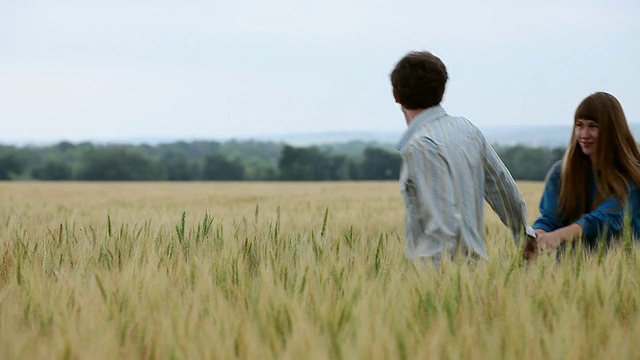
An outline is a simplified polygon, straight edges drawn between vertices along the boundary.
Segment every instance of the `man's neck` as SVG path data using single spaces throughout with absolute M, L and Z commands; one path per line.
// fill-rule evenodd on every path
M 410 125 L 414 118 L 426 109 L 410 109 L 402 108 L 403 113 L 404 113 L 407 125 Z

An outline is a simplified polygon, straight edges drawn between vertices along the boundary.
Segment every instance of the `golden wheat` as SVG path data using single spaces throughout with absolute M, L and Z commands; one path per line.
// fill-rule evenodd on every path
M 491 258 L 472 266 L 462 261 L 446 261 L 439 275 L 429 266 L 404 260 L 402 203 L 397 182 L 290 183 L 33 183 L 0 183 L 0 357 L 4 359 L 226 358 L 295 359 L 517 358 L 522 359 L 612 358 L 625 359 L 640 357 L 638 350 L 640 261 L 634 247 L 619 246 L 605 254 L 567 256 L 562 262 L 548 256 L 524 265 L 508 231 L 487 207 L 486 240 Z M 538 183 L 521 183 L 531 221 L 535 218 L 542 186 Z

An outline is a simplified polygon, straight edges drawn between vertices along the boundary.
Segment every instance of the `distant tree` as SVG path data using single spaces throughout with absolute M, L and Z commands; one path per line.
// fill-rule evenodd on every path
M 46 161 L 42 164 L 33 168 L 32 172 L 32 176 L 36 179 L 43 180 L 51 180 L 55 181 L 64 180 L 68 180 L 72 179 L 72 167 L 67 163 L 61 160 L 55 160 L 51 159 Z
M 65 141 L 63 141 L 54 146 L 55 148 L 56 149 L 61 152 L 66 152 L 75 149 L 75 145 L 72 144 L 72 143 Z
M 16 175 L 22 172 L 25 167 L 24 159 L 18 150 L 12 148 L 8 148 L 3 150 L 0 154 L 0 180 L 7 180 L 11 179 L 12 175 Z
M 349 158 L 347 163 L 348 179 L 353 180 L 359 180 L 362 178 L 361 173 L 361 163 L 351 158 Z
M 273 180 L 277 179 L 277 171 L 275 166 L 271 165 L 270 161 L 256 154 L 247 154 L 241 158 L 239 156 L 238 159 L 242 164 L 245 170 L 244 179 L 249 180 Z
M 355 140 L 350 142 L 341 143 L 325 144 L 320 146 L 320 150 L 324 153 L 331 156 L 339 155 L 343 155 L 350 159 L 360 161 L 364 160 L 364 153 L 367 148 L 376 148 L 386 150 L 390 152 L 395 152 L 396 150 L 394 144 L 380 143 L 372 141 L 366 141 Z
M 540 181 L 544 179 L 548 171 L 552 165 L 563 157 L 565 149 L 559 148 L 552 149 L 548 148 L 533 148 L 520 145 L 509 147 L 501 148 L 498 154 L 514 178 L 518 180 L 523 180 Z
M 169 152 L 163 155 L 160 161 L 166 170 L 167 180 L 174 181 L 185 181 L 198 179 L 200 170 L 197 163 L 182 153 Z
M 328 180 L 346 180 L 350 179 L 350 164 L 349 160 L 346 156 L 342 155 L 336 155 L 334 156 L 328 157 L 328 170 L 329 168 Z
M 284 145 L 279 143 L 266 142 L 262 142 L 250 140 L 244 141 L 231 140 L 220 145 L 217 154 L 221 154 L 229 158 L 237 158 L 242 162 L 246 169 L 254 166 L 260 163 L 260 167 L 270 166 L 271 167 L 277 167 Z
M 559 160 L 563 159 L 566 151 L 566 148 L 557 147 L 559 148 L 555 148 L 551 149 L 551 156 L 552 162 L 555 162 Z
M 87 152 L 83 159 L 81 168 L 79 178 L 85 180 L 104 180 L 108 181 L 127 180 L 164 180 L 166 177 L 161 167 L 140 153 L 127 147 L 119 146 L 111 146 L 100 148 Z
M 299 148 L 286 145 L 283 149 L 279 164 L 280 178 L 283 180 L 326 180 L 330 179 L 331 169 L 327 158 L 317 147 Z
M 221 155 L 211 155 L 206 157 L 202 171 L 202 178 L 205 180 L 220 180 L 225 181 L 242 180 L 244 176 L 244 168 L 240 162 L 236 159 L 230 160 Z
M 13 180 L 34 178 L 52 180 L 72 179 L 87 180 L 174 180 L 179 181 L 201 179 L 240 180 L 382 180 L 398 178 L 401 159 L 393 145 L 359 141 L 307 147 L 293 147 L 283 143 L 233 140 L 221 143 L 212 141 L 179 142 L 156 145 L 137 145 L 101 146 L 86 142 L 75 144 L 65 141 L 54 145 L 38 147 L 34 146 L 17 147 L 0 145 L 0 179 Z M 559 148 L 493 145 L 516 180 L 542 180 L 553 163 L 563 157 L 565 149 Z
M 402 160 L 399 154 L 395 154 L 379 148 L 367 148 L 364 153 L 364 160 L 361 165 L 360 174 L 362 179 L 369 180 L 385 180 L 398 179 Z
M 75 148 L 85 153 L 94 150 L 96 147 L 90 142 L 83 142 L 76 145 Z

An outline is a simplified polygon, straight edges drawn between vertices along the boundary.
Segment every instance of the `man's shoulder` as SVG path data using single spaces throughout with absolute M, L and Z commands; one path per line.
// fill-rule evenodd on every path
M 406 153 L 417 152 L 436 152 L 440 150 L 441 146 L 443 146 L 441 140 L 427 132 L 420 132 L 411 137 L 407 143 Z
M 483 146 L 486 141 L 483 133 L 477 126 L 466 117 L 457 115 L 451 115 L 447 113 L 434 121 L 425 124 L 408 139 L 406 143 L 408 148 L 413 148 L 413 150 L 426 148 L 434 150 L 442 149 L 453 143 L 460 145 L 468 146 L 469 142 L 474 144 Z
M 460 131 L 467 134 L 481 139 L 484 141 L 484 135 L 480 128 L 465 116 L 457 116 L 449 115 L 448 121 L 454 124 L 456 130 Z

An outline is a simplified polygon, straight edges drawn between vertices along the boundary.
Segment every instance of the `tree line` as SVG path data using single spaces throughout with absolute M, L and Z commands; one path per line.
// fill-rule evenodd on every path
M 291 181 L 358 180 L 398 180 L 401 158 L 392 145 L 357 141 L 346 143 L 304 147 L 297 147 L 282 143 L 232 140 L 225 142 L 206 141 L 180 142 L 156 145 L 98 145 L 86 142 L 77 144 L 65 142 L 47 146 L 0 146 L 0 180 L 107 181 L 209 181 L 239 181 L 243 180 L 266 181 L 286 180 Z M 545 148 L 517 146 L 496 146 L 496 150 L 516 180 L 543 180 L 550 166 L 564 155 L 564 148 Z

